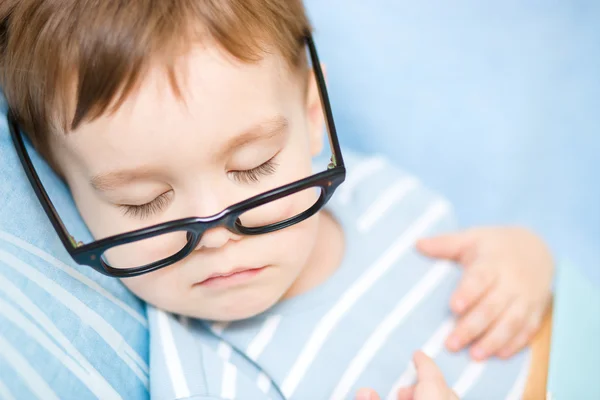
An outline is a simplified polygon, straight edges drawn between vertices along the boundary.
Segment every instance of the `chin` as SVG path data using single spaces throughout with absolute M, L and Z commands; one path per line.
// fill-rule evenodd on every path
M 225 322 L 230 322 L 252 318 L 268 310 L 278 302 L 281 296 L 274 293 L 267 293 L 264 291 L 253 290 L 252 293 L 241 294 L 225 293 L 221 298 L 201 299 L 195 301 L 202 305 L 201 307 L 188 307 L 184 310 L 181 309 L 168 311 L 194 318 L 212 321 Z

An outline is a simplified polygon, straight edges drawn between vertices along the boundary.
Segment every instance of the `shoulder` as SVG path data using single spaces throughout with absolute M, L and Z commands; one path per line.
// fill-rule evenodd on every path
M 336 211 L 342 209 L 348 211 L 357 219 L 356 226 L 359 231 L 366 231 L 377 224 L 382 226 L 407 224 L 423 216 L 428 216 L 438 221 L 434 231 L 452 230 L 457 228 L 457 223 L 452 205 L 444 196 L 427 186 L 416 176 L 400 167 L 397 163 L 381 154 L 363 154 L 349 150 L 344 150 L 344 160 L 347 171 L 346 180 L 339 188 L 332 202 L 332 206 Z

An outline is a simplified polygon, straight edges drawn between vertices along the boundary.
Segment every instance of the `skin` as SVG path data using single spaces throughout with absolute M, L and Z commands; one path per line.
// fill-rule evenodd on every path
M 167 221 L 192 216 L 211 216 L 231 205 L 255 195 L 311 175 L 311 158 L 322 150 L 323 115 L 315 79 L 302 77 L 299 71 L 292 71 L 280 56 L 268 53 L 258 64 L 241 63 L 211 43 L 203 43 L 188 54 L 181 62 L 178 69 L 185 85 L 184 99 L 175 96 L 161 67 L 157 66 L 145 78 L 137 91 L 116 111 L 84 124 L 70 134 L 53 137 L 52 146 L 80 212 L 95 238 L 102 238 Z M 143 300 L 172 312 L 209 320 L 228 321 L 248 318 L 263 312 L 281 299 L 303 293 L 328 278 L 339 265 L 343 252 L 343 235 L 339 226 L 328 214 L 321 212 L 308 220 L 277 232 L 255 236 L 238 236 L 223 228 L 208 230 L 192 254 L 180 262 L 155 272 L 123 280 L 124 284 Z M 115 266 L 143 265 L 148 259 L 182 247 L 183 235 L 154 240 L 106 255 Z M 284 218 L 315 203 L 315 192 L 304 192 L 298 196 L 264 207 L 247 218 L 251 223 L 272 222 L 270 218 Z M 258 274 L 237 284 L 226 286 L 198 284 L 211 276 L 249 268 L 263 268 Z M 139 206 L 155 200 L 155 205 L 140 212 Z M 263 166 L 273 158 L 271 167 Z M 136 176 L 125 176 L 135 170 Z
M 185 82 L 183 100 L 176 97 L 161 66 L 154 67 L 120 109 L 81 125 L 76 131 L 51 138 L 51 146 L 81 214 L 96 239 L 179 218 L 215 215 L 230 205 L 311 174 L 311 158 L 322 150 L 323 115 L 317 88 L 311 76 L 307 81 L 296 71 L 291 71 L 277 54 L 268 54 L 256 64 L 241 63 L 209 43 L 202 43 L 181 60 L 179 71 Z M 245 319 L 265 311 L 279 301 L 306 292 L 327 279 L 340 266 L 344 244 L 342 229 L 329 214 L 322 212 L 301 223 L 274 233 L 256 236 L 238 236 L 221 227 L 208 231 L 192 254 L 175 265 L 122 282 L 143 300 L 168 311 L 207 320 L 226 321 Z M 549 300 L 552 263 L 547 250 L 536 236 L 520 230 L 489 228 L 421 241 L 417 247 L 427 256 L 455 260 L 465 266 L 465 275 L 450 304 L 460 321 L 446 344 L 455 351 L 476 341 L 471 355 L 479 360 L 494 355 L 507 357 L 523 347 L 535 332 Z M 168 252 L 177 251 L 185 237 L 174 235 L 115 251 L 107 256 L 112 265 L 142 265 Z M 313 204 L 315 193 L 305 192 L 247 215 L 247 223 L 267 223 L 293 215 Z M 227 274 L 242 269 L 261 270 L 234 284 L 206 284 L 213 274 Z M 432 362 L 418 355 L 415 360 L 427 376 L 437 379 L 443 398 L 453 398 Z M 408 394 L 417 398 L 418 388 Z
M 539 237 L 526 229 L 514 227 L 494 227 L 490 228 L 476 228 L 419 242 L 417 247 L 426 255 L 436 258 L 449 259 L 463 266 L 464 272 L 462 279 L 451 298 L 450 305 L 458 320 L 455 328 L 448 338 L 446 345 L 451 351 L 457 351 L 471 344 L 470 353 L 475 360 L 483 360 L 493 356 L 508 358 L 524 348 L 539 330 L 543 319 L 551 303 L 551 287 L 554 270 L 554 264 L 550 251 Z
M 457 396 L 448 386 L 441 372 L 432 359 L 422 352 L 419 351 L 414 354 L 413 360 L 417 373 L 417 383 L 410 387 L 401 389 L 397 395 L 397 400 L 458 400 Z M 374 390 L 365 388 L 358 391 L 355 398 L 357 400 L 380 400 L 380 397 Z

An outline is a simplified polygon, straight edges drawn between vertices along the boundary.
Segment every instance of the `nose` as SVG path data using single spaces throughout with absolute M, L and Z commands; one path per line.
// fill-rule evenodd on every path
M 218 227 L 207 230 L 202 236 L 195 250 L 208 249 L 216 249 L 220 248 L 224 246 L 230 241 L 238 241 L 242 237 L 231 232 L 227 229 L 222 227 Z
M 195 215 L 200 216 L 211 216 L 223 210 L 228 205 L 226 199 L 228 197 L 224 191 L 219 189 L 214 186 L 211 186 L 202 188 L 201 193 L 198 194 L 197 198 L 202 199 L 195 204 Z M 223 247 L 230 241 L 237 241 L 241 239 L 241 236 L 236 234 L 221 226 L 206 230 L 203 234 L 195 250 L 206 249 L 217 249 Z

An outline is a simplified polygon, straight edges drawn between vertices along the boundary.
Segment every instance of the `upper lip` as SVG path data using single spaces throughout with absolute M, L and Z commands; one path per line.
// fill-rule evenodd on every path
M 208 280 L 213 278 L 226 277 L 233 275 L 237 273 L 251 270 L 258 269 L 259 268 L 253 267 L 239 267 L 226 272 L 218 272 L 214 273 L 209 276 L 198 282 L 198 284 L 200 284 L 207 281 Z

